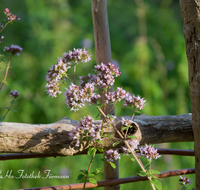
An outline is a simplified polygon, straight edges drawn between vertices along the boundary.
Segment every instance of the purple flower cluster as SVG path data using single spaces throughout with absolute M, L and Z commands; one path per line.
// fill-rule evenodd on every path
M 126 127 L 130 127 L 132 125 L 133 121 L 128 119 L 125 120 L 125 118 L 123 116 L 121 120 L 123 126 Z
M 59 84 L 60 80 L 64 78 L 64 77 L 68 75 L 66 73 L 69 68 L 71 68 L 70 63 L 63 62 L 63 58 L 59 58 L 56 65 L 52 65 L 52 66 L 48 71 L 46 77 L 47 82 L 46 87 L 48 89 L 47 92 L 50 96 L 55 97 L 57 97 L 57 94 L 59 94 L 62 92 L 59 89 Z
M 93 120 L 91 116 L 87 116 L 89 117 L 86 117 L 78 123 L 80 124 L 76 126 L 75 127 L 69 134 L 70 141 L 71 140 L 72 140 L 71 144 L 75 144 L 76 147 L 80 146 L 80 141 L 86 139 L 84 138 L 89 138 L 89 140 L 94 142 L 98 140 L 102 140 L 101 133 L 102 130 L 100 125 L 95 125 L 93 124 Z
M 118 87 L 116 91 L 114 92 L 110 92 L 107 94 L 105 94 L 105 100 L 108 105 L 109 101 L 114 102 L 120 101 L 126 97 L 127 93 L 126 91 L 119 87 Z
M 78 111 L 81 107 L 85 106 L 84 102 L 93 103 L 95 104 L 99 99 L 100 97 L 101 96 L 95 93 L 94 92 L 95 88 L 93 83 L 89 83 L 85 84 L 85 87 L 81 89 L 78 85 L 74 85 L 73 82 L 69 87 L 69 89 L 66 88 L 66 92 L 64 94 L 66 103 L 70 109 L 71 110 L 76 111 L 74 112 Z
M 89 74 L 85 76 L 81 76 L 79 77 L 80 81 L 80 85 L 83 89 L 87 83 L 93 83 L 95 86 L 96 76 L 97 75 L 91 75 L 89 72 Z
M 139 141 L 135 139 L 129 139 L 131 140 L 127 140 L 127 141 L 130 146 L 132 150 L 132 151 L 136 151 L 134 150 L 137 149 L 139 144 Z M 122 147 L 124 155 L 128 155 L 126 154 L 131 153 L 131 151 L 126 147 Z
M 162 156 L 158 154 L 160 153 L 157 153 L 157 149 L 156 149 L 152 146 L 145 144 L 145 147 L 139 147 L 139 152 L 140 150 L 139 156 L 143 156 L 146 157 L 150 162 L 152 159 L 152 158 L 156 159 Z
M 89 55 L 87 51 L 80 49 L 74 49 L 74 51 L 69 51 L 69 53 L 64 53 L 62 58 L 61 56 L 57 61 L 57 64 L 52 66 L 48 71 L 46 76 L 47 84 L 46 86 L 48 94 L 53 97 L 57 97 L 57 94 L 59 94 L 62 92 L 58 89 L 60 88 L 60 83 L 59 85 L 60 80 L 64 79 L 64 81 L 66 76 L 67 78 L 67 72 L 70 67 L 71 69 L 71 62 L 74 61 L 76 65 L 78 62 L 82 62 L 85 63 L 89 61 L 91 56 Z
M 21 46 L 15 45 L 12 44 L 10 47 L 4 47 L 4 51 L 7 52 L 11 52 L 13 56 L 14 54 L 15 56 L 15 54 L 19 56 L 21 51 L 22 51 L 23 48 L 19 47 Z
M 107 162 L 114 162 L 112 161 L 116 160 L 120 159 L 120 155 L 117 150 L 113 150 L 111 149 L 107 151 L 106 150 L 106 155 L 103 157 L 105 158 Z
M 75 49 L 74 47 L 74 51 L 69 51 L 68 53 L 64 53 L 63 56 L 64 62 L 70 62 L 74 61 L 75 63 L 76 64 L 80 62 L 85 63 L 86 63 L 91 60 L 91 56 L 89 55 L 87 51 L 80 49 Z
M 102 88 L 108 88 L 108 86 L 113 85 L 115 80 L 114 77 L 117 77 L 121 75 L 121 73 L 118 68 L 114 66 L 114 65 L 110 63 L 106 64 L 101 63 L 100 65 L 95 66 L 95 71 L 99 72 L 98 73 L 96 79 L 96 81 L 97 85 L 101 87 Z
M 188 179 L 188 178 L 184 176 L 183 178 L 181 175 L 179 180 L 181 183 L 181 185 L 185 186 L 187 184 L 191 185 L 192 181 L 190 181 L 194 178 Z
M 20 93 L 15 90 L 13 92 L 11 89 L 10 93 L 10 97 L 13 98 L 17 98 L 18 97 Z
M 125 96 L 124 104 L 122 105 L 127 106 L 129 106 L 135 109 L 140 109 L 140 110 L 144 108 L 146 100 L 144 100 L 144 98 L 139 97 L 141 96 L 134 97 L 136 96 L 129 94 L 131 93 L 127 93 L 126 98 Z
M 5 8 L 3 12 L 4 12 L 4 13 L 7 17 L 7 21 L 10 22 L 16 20 L 20 20 L 20 18 L 15 15 L 9 12 L 11 11 L 7 8 Z

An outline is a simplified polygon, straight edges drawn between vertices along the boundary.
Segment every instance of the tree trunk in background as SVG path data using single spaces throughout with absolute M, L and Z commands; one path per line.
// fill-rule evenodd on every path
M 196 182 L 196 190 L 200 190 L 200 46 L 200 7 L 199 9 L 200 4 L 200 0 L 180 0 L 180 4 L 182 15 L 184 25 L 183 30 L 184 35 L 186 43 L 186 50 L 188 62 L 189 72 L 190 95 L 190 97 L 192 105 L 192 125 L 194 136 L 194 140 L 195 160 Z
M 111 63 L 112 60 L 111 55 L 111 49 L 110 38 L 108 21 L 107 12 L 107 0 L 92 0 L 92 8 L 93 26 L 94 32 L 95 44 L 96 58 L 97 64 L 106 63 L 104 64 Z M 113 163 L 116 165 L 116 169 L 113 169 L 109 164 L 108 167 L 106 161 L 104 164 L 105 169 L 104 172 L 104 179 L 106 180 L 119 178 L 119 166 L 118 160 Z M 120 185 L 116 185 L 118 186 L 112 186 L 104 187 L 105 190 L 115 190 L 120 189 Z M 101 89 L 99 89 L 101 97 L 100 103 L 104 103 L 105 95 L 104 93 L 101 93 Z M 113 105 L 108 105 L 105 109 L 105 113 L 107 114 L 111 110 L 112 106 Z M 114 109 L 113 109 L 110 114 L 115 116 L 115 112 Z M 112 86 L 109 90 L 109 91 L 113 91 L 113 87 Z M 104 149 L 104 153 L 105 155 L 105 151 Z

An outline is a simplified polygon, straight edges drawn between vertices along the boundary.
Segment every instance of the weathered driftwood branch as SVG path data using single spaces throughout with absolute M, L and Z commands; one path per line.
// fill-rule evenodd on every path
M 0 153 L 34 153 L 47 154 L 70 155 L 80 153 L 86 150 L 91 144 L 87 142 L 82 143 L 81 147 L 75 147 L 71 146 L 68 134 L 74 126 L 78 124 L 78 121 L 72 120 L 66 117 L 55 123 L 49 124 L 33 124 L 11 123 L 4 122 L 0 123 Z M 140 142 L 141 145 L 146 143 L 151 144 L 170 142 L 178 142 L 193 141 L 192 124 L 192 118 L 191 114 L 183 114 L 185 115 L 171 116 L 135 116 L 136 125 L 129 131 L 130 135 L 135 135 Z M 117 141 L 116 138 L 111 137 L 109 138 L 104 138 L 103 140 L 104 144 L 100 144 L 101 148 L 107 149 L 112 147 L 113 148 L 112 144 Z M 118 129 L 121 129 L 120 121 L 121 117 L 117 117 L 115 124 L 117 124 Z M 105 130 L 106 133 L 113 133 L 113 129 L 110 127 Z M 102 121 L 95 121 L 95 124 L 100 125 Z M 124 118 L 130 118 L 132 117 L 126 116 Z

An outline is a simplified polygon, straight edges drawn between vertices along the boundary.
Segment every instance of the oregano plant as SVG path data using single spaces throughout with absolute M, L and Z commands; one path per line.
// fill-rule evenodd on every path
M 91 60 L 91 57 L 85 49 L 76 49 L 63 54 L 63 56 L 58 59 L 56 64 L 51 66 L 47 73 L 46 78 L 47 82 L 46 86 L 48 95 L 56 98 L 61 92 L 59 87 L 66 86 L 64 94 L 65 98 L 65 103 L 70 110 L 75 112 L 85 106 L 86 102 L 90 105 L 95 105 L 99 112 L 103 116 L 102 123 L 99 125 L 94 124 L 94 120 L 91 116 L 87 116 L 79 122 L 79 124 L 73 128 L 69 135 L 72 147 L 80 147 L 83 141 L 89 141 L 93 143 L 93 146 L 88 149 L 88 155 L 92 157 L 87 170 L 81 170 L 77 180 L 84 179 L 84 190 L 87 181 L 96 184 L 97 182 L 94 177 L 105 169 L 98 168 L 93 172 L 91 172 L 92 163 L 97 151 L 103 152 L 99 145 L 99 144 L 103 143 L 102 139 L 109 136 L 104 133 L 106 127 L 111 126 L 114 128 L 119 137 L 117 141 L 113 145 L 113 149 L 106 150 L 106 154 L 102 160 L 116 169 L 116 165 L 112 162 L 121 158 L 119 153 L 115 146 L 123 142 L 123 150 L 124 154 L 131 153 L 134 157 L 133 161 L 137 161 L 143 171 L 138 174 L 142 176 L 147 176 L 153 189 L 163 189 L 160 181 L 153 175 L 161 172 L 159 172 L 151 169 L 151 165 L 152 159 L 156 159 L 160 157 L 156 149 L 152 146 L 145 145 L 145 147 L 138 147 L 139 143 L 136 137 L 128 135 L 128 131 L 132 126 L 134 116 L 136 112 L 142 110 L 146 103 L 145 99 L 125 91 L 123 88 L 119 87 L 113 92 L 108 92 L 108 89 L 115 83 L 115 78 L 120 76 L 121 74 L 118 68 L 111 63 L 102 63 L 94 67 L 95 74 L 88 74 L 84 76 L 76 77 L 76 68 L 80 63 L 84 64 Z M 116 117 L 109 114 L 105 114 L 103 107 L 112 101 L 113 106 L 110 111 L 111 112 L 117 102 L 123 101 L 123 105 L 131 107 L 133 111 L 132 119 L 130 120 L 122 118 L 123 131 L 119 131 L 114 124 Z M 105 101 L 102 106 L 100 102 L 99 86 L 105 93 Z M 147 158 L 148 162 L 146 168 L 141 161 L 139 156 L 143 156 Z M 69 76 L 68 71 L 69 69 L 73 69 L 73 77 Z

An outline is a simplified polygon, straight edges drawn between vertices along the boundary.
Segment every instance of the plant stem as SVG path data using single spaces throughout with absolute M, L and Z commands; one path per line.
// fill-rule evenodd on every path
M 0 30 L 0 33 L 3 31 L 9 22 L 7 21 L 3 28 Z
M 113 105 L 109 112 L 107 113 L 110 113 L 114 107 L 117 102 L 117 100 L 116 100 Z
M 105 114 L 102 110 L 102 109 L 97 106 L 97 108 L 104 117 L 104 118 L 108 120 L 108 121 L 114 128 L 118 134 L 123 140 L 124 138 L 117 128 L 115 127 L 109 119 L 107 119 Z
M 93 160 L 95 156 L 96 152 L 96 150 L 93 154 L 89 165 L 88 168 L 87 172 L 88 172 L 85 177 L 83 188 L 83 190 L 85 190 L 85 186 L 87 181 L 87 178 L 89 174 Z
M 136 112 L 134 108 L 134 112 L 131 118 L 131 120 L 133 120 L 135 113 Z
M 126 145 L 131 152 L 133 156 L 138 163 L 142 170 L 146 173 L 146 168 L 145 170 L 144 166 L 141 161 L 138 157 L 135 151 L 132 150 L 130 146 L 126 140 L 124 140 L 125 145 Z M 110 120 L 111 119 L 108 119 L 103 111 L 97 106 L 98 109 L 104 117 L 113 127 L 121 138 L 124 139 L 124 138 L 117 128 L 116 128 Z M 149 180 L 153 190 L 156 190 L 155 186 L 153 186 L 155 185 L 151 183 L 151 179 L 148 175 L 147 177 Z
M 1 91 L 3 87 L 3 86 L 5 83 L 7 76 L 10 65 L 10 60 L 11 62 L 12 53 L 11 55 L 7 66 L 6 73 L 4 79 L 0 88 Z
M 2 119 L 4 120 L 6 116 L 10 110 L 13 104 L 11 104 L 8 109 L 6 113 L 5 114 Z M 14 101 L 13 99 L 12 101 Z
M 70 78 L 67 76 L 66 75 L 67 80 L 68 78 L 72 83 L 77 84 L 75 83 L 74 82 L 71 78 Z
M 76 82 L 75 77 L 76 69 L 76 65 L 74 65 L 74 85 Z

